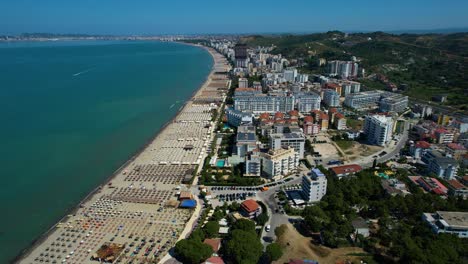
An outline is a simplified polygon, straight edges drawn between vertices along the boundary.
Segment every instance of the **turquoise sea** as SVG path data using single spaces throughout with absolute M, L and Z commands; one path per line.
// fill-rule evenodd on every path
M 0 263 L 7 263 L 62 217 L 94 188 L 100 184 L 155 135 L 160 128 L 173 117 L 182 105 L 205 80 L 213 64 L 211 57 L 204 49 L 175 43 L 115 41 L 84 41 L 80 42 L 44 42 L 0 43 L 0 259 Z

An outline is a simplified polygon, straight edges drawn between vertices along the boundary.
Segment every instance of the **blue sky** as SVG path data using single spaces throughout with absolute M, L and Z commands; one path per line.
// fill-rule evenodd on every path
M 352 31 L 457 28 L 468 28 L 468 0 L 346 0 L 285 0 L 281 1 L 253 0 L 214 1 L 200 0 L 91 0 L 0 0 L 0 34 L 15 34 L 27 32 L 76 33 L 103 34 L 150 34 L 201 33 L 244 33 L 287 32 L 310 32 L 334 30 Z

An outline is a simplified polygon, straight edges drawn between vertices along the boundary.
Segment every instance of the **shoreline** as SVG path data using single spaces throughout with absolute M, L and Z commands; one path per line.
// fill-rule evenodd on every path
M 139 157 L 143 154 L 153 142 L 166 132 L 168 126 L 175 122 L 179 116 L 183 113 L 187 106 L 191 105 L 196 97 L 209 83 L 216 71 L 216 66 L 217 62 L 215 56 L 217 52 L 213 49 L 203 46 L 181 42 L 177 42 L 175 43 L 193 46 L 204 49 L 211 56 L 212 62 L 211 70 L 207 75 L 205 79 L 201 84 L 183 103 L 179 108 L 173 117 L 162 125 L 149 140 L 146 141 L 135 153 L 131 154 L 129 159 L 127 160 L 112 173 L 104 179 L 102 183 L 97 186 L 91 191 L 74 206 L 68 209 L 64 214 L 64 216 L 59 219 L 48 229 L 36 238 L 31 241 L 29 245 L 20 252 L 12 259 L 8 262 L 15 263 L 19 263 L 27 258 L 43 243 L 48 240 L 48 239 L 61 223 L 67 222 L 71 218 L 88 202 L 89 202 L 99 194 L 102 189 L 123 172 L 127 168 Z

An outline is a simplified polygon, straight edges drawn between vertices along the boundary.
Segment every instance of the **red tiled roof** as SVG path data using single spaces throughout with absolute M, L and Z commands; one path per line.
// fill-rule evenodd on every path
M 269 114 L 267 113 L 264 113 L 260 114 L 260 119 L 269 119 Z
M 337 108 L 330 108 L 329 111 L 330 113 L 334 113 L 338 112 Z
M 214 253 L 218 252 L 219 248 L 220 250 L 221 243 L 221 239 L 205 239 L 203 242 L 203 243 L 208 245 L 212 247 Z
M 276 112 L 274 115 L 276 119 L 277 118 L 282 117 L 280 118 L 284 117 L 284 114 L 280 112 Z
M 466 188 L 467 187 L 458 181 L 453 179 L 454 180 L 449 180 L 448 182 L 451 186 L 452 187 L 457 190 Z
M 465 150 L 465 147 L 463 145 L 455 143 L 450 143 L 446 146 L 449 146 L 447 147 L 453 150 Z
M 314 120 L 312 116 L 307 116 L 305 117 L 304 118 L 304 122 L 307 122 L 305 123 L 309 122 L 313 122 Z
M 298 116 L 299 114 L 300 113 L 296 110 L 291 110 L 289 113 L 289 115 L 294 116 Z
M 328 120 L 329 118 L 327 114 L 323 113 L 320 114 L 320 119 L 324 120 Z
M 217 256 L 213 256 L 209 258 L 205 261 L 205 263 L 220 264 L 224 264 L 224 262 L 222 258 Z
M 425 141 L 417 141 L 415 145 L 418 148 L 430 148 L 431 144 L 429 142 Z
M 335 83 L 327 83 L 326 82 L 325 87 L 330 88 L 341 88 L 341 86 L 339 84 Z
M 250 213 L 253 212 L 255 212 L 259 207 L 258 203 L 254 200 L 250 199 L 241 203 L 241 207 L 246 211 Z
M 330 168 L 336 175 L 340 175 L 346 173 L 354 173 L 358 172 L 362 170 L 362 168 L 360 165 L 356 164 L 350 164 L 348 165 L 338 166 Z
M 340 119 L 345 118 L 345 116 L 343 114 L 339 113 L 337 113 L 335 117 L 335 118 Z
M 444 128 L 439 128 L 437 129 L 433 132 L 441 134 L 442 133 L 449 133 L 447 132 L 449 131 Z

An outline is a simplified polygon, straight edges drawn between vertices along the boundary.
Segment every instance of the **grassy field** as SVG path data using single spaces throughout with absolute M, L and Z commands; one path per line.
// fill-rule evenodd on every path
M 345 140 L 339 140 L 334 142 L 344 151 L 346 151 L 346 150 L 351 148 L 353 145 L 353 141 Z
M 363 127 L 363 121 L 361 120 L 354 119 L 348 118 L 346 121 L 346 123 L 347 127 L 351 128 L 355 130 L 361 130 Z

